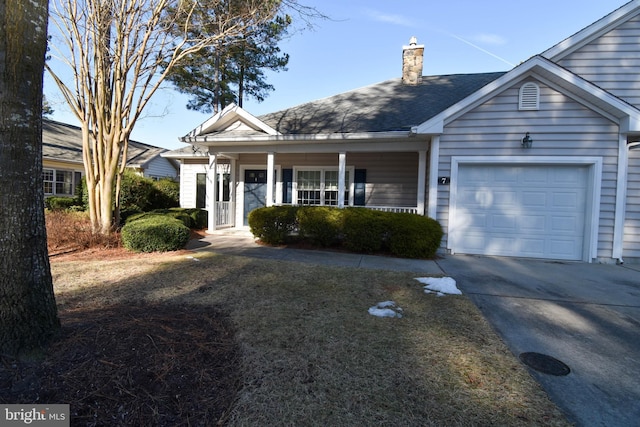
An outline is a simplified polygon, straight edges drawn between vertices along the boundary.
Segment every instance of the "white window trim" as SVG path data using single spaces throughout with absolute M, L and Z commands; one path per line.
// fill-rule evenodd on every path
M 75 174 L 77 171 L 70 169 L 58 169 L 50 167 L 43 167 L 42 171 L 43 175 L 45 171 L 53 171 L 53 180 L 45 182 L 52 182 L 52 193 L 43 193 L 48 196 L 73 197 L 76 189 L 75 180 Z M 57 179 L 58 173 L 71 173 L 71 193 L 57 193 L 56 188 L 58 182 Z M 44 187 L 44 180 L 43 178 L 43 189 Z
M 587 192 L 588 197 L 586 211 L 585 239 L 584 246 L 583 261 L 591 262 L 597 258 L 598 232 L 599 226 L 603 157 L 580 157 L 570 156 L 564 157 L 542 156 L 453 156 L 451 160 L 451 178 L 447 239 L 447 249 L 453 254 L 458 241 L 464 237 L 457 234 L 457 195 L 458 169 L 461 164 L 475 164 L 479 165 L 486 164 L 508 164 L 520 166 L 533 165 L 562 165 L 589 166 L 589 186 Z
M 307 166 L 301 167 L 293 166 L 292 189 L 292 205 L 297 205 L 297 195 L 298 191 L 297 186 L 297 181 L 298 171 L 321 171 L 321 199 L 322 203 L 317 206 L 327 206 L 324 202 L 324 179 L 326 171 L 339 172 L 339 166 Z M 349 194 L 349 199 L 346 205 L 350 206 L 354 206 L 354 190 L 355 166 L 346 166 L 345 171 L 349 173 L 349 182 L 344 184 L 347 186 Z

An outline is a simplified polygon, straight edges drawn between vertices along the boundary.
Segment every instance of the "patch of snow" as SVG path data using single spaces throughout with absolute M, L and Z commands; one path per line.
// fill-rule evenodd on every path
M 368 311 L 369 314 L 378 317 L 393 317 L 402 318 L 402 314 L 403 310 L 400 306 L 399 308 L 394 301 L 383 301 L 369 308 Z
M 422 278 L 416 278 L 419 282 L 425 284 L 424 289 L 425 293 L 434 293 L 439 296 L 448 295 L 460 295 L 463 293 L 456 287 L 456 282 L 453 278 L 449 277 L 433 278 L 435 277 L 424 277 Z

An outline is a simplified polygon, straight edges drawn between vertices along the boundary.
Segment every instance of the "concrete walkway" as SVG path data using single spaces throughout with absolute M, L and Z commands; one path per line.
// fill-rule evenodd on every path
M 358 268 L 403 271 L 432 275 L 443 275 L 442 271 L 435 261 L 427 260 L 418 260 L 350 253 L 319 250 L 306 250 L 266 246 L 257 244 L 253 236 L 247 231 L 226 231 L 222 230 L 190 242 L 185 249 L 211 251 L 258 258 L 303 262 L 322 265 L 329 265 Z

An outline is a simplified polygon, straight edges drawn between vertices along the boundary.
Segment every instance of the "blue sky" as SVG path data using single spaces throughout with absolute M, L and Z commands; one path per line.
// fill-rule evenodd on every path
M 303 4 L 316 7 L 332 19 L 315 21 L 316 29 L 296 33 L 281 43 L 281 49 L 290 55 L 288 71 L 269 74 L 269 81 L 276 88 L 264 102 L 245 101 L 243 108 L 256 116 L 401 76 L 401 62 L 402 46 L 407 44 L 411 36 L 416 36 L 419 44 L 425 44 L 424 75 L 429 75 L 505 71 L 552 46 L 625 4 L 627 0 L 539 0 L 532 2 L 504 0 L 299 0 Z M 132 136 L 134 140 L 170 149 L 184 147 L 177 139 L 208 119 L 209 115 L 186 110 L 187 97 L 168 88 L 155 95 L 144 119 L 138 122 Z M 55 111 L 52 119 L 72 124 L 77 124 L 49 79 L 45 77 L 45 93 Z

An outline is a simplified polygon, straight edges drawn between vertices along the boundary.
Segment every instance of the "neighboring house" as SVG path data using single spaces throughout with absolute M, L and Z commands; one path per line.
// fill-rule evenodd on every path
M 43 119 L 43 172 L 45 196 L 74 196 L 76 187 L 80 184 L 84 171 L 82 152 L 82 141 L 81 128 L 47 119 Z M 127 166 L 141 175 L 155 179 L 166 178 L 177 179 L 179 172 L 179 166 L 175 160 L 165 158 L 160 155 L 168 150 L 134 141 L 129 141 Z
M 247 226 L 247 212 L 258 206 L 279 204 L 357 206 L 427 215 L 440 221 L 445 232 L 441 248 L 443 252 L 605 262 L 640 260 L 640 146 L 640 29 L 640 0 L 634 0 L 588 27 L 506 73 L 422 76 L 423 47 L 413 41 L 404 48 L 402 77 L 256 118 L 237 106 L 228 107 L 180 139 L 191 146 L 162 155 L 180 160 L 181 206 L 208 208 L 210 229 Z

